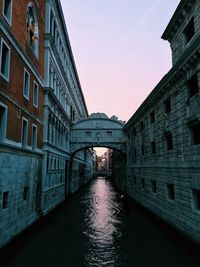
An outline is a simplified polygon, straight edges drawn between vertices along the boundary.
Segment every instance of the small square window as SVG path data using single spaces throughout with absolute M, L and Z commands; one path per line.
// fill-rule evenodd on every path
M 3 192 L 3 200 L 2 207 L 3 209 L 8 208 L 8 200 L 9 192 L 7 191 L 5 192 Z
M 174 184 L 169 184 L 168 182 L 167 187 L 167 195 L 169 200 L 175 200 L 175 195 Z
M 152 192 L 155 193 L 157 192 L 157 185 L 155 180 L 152 180 L 151 183 L 152 188 Z
M 192 189 L 192 205 L 193 209 L 198 210 L 200 210 L 200 190 L 198 189 Z
M 155 112 L 153 110 L 150 114 L 150 122 L 152 125 L 155 121 Z
M 194 21 L 193 17 L 189 22 L 184 31 L 185 38 L 186 44 L 191 40 L 195 33 Z
M 29 99 L 30 84 L 30 77 L 29 73 L 25 70 L 24 71 L 24 83 L 23 92 L 24 96 L 28 101 Z
M 39 93 L 39 89 L 38 84 L 34 82 L 33 91 L 33 105 L 36 107 L 38 107 L 38 101 Z
M 168 97 L 164 102 L 164 106 L 165 112 L 166 114 L 170 113 L 171 109 L 171 97 Z
M 9 81 L 10 69 L 10 48 L 2 38 L 1 40 L 1 45 L 0 62 L 0 73 L 2 77 L 8 81 Z
M 12 14 L 12 0 L 4 0 L 3 3 L 3 14 L 6 19 L 7 20 L 9 24 L 11 24 Z

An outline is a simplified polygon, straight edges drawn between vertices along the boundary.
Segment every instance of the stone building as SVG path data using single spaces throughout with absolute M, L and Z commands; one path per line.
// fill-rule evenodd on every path
M 42 212 L 46 213 L 65 199 L 68 194 L 78 189 L 81 184 L 85 182 L 85 175 L 91 173 L 92 163 L 92 150 L 85 150 L 75 154 L 73 158 L 73 162 L 70 162 L 70 126 L 76 121 L 87 117 L 88 113 L 76 68 L 72 52 L 60 1 L 46 0 L 45 31 L 45 77 L 44 116 L 43 149 L 44 153 L 43 170 L 42 199 Z
M 162 36 L 163 40 L 168 40 L 171 46 L 173 66 L 170 70 L 162 79 L 127 123 L 124 128 L 127 140 L 127 163 L 126 174 L 122 175 L 116 179 L 119 186 L 137 201 L 169 223 L 196 241 L 200 242 L 200 136 L 200 95 L 199 91 L 200 85 L 200 0 L 182 0 L 178 6 L 174 14 Z M 121 172 L 115 171 L 116 175 Z
M 0 3 L 0 246 L 8 242 L 13 237 L 35 221 L 38 218 L 40 209 L 40 195 L 42 146 L 43 114 L 44 53 L 44 1 L 40 0 L 36 1 L 21 0 L 17 1 L 7 0 L 2 0 Z

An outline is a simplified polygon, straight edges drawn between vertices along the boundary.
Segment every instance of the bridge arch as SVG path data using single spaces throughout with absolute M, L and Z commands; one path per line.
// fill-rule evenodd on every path
M 86 119 L 81 120 L 75 123 L 71 127 L 70 135 L 70 140 L 71 154 L 73 155 L 77 152 L 83 149 L 94 147 L 105 147 L 117 150 L 125 154 L 125 142 L 123 128 L 125 123 L 121 121 L 116 117 L 114 116 L 110 118 L 104 113 L 93 113 Z

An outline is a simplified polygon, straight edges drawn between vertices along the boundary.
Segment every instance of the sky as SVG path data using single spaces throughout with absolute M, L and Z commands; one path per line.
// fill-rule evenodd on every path
M 180 0 L 105 0 L 61 0 L 71 45 L 76 65 L 89 114 L 96 112 L 101 112 L 105 113 L 110 117 L 115 115 L 121 120 L 128 121 L 163 76 L 168 72 L 172 65 L 170 46 L 168 42 L 161 39 L 161 36 L 164 31 Z

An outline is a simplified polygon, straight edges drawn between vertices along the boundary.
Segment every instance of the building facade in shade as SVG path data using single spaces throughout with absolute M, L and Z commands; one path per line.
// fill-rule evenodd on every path
M 162 38 L 169 41 L 172 49 L 172 57 L 173 65 L 171 69 L 163 78 L 135 113 L 125 126 L 125 130 L 127 141 L 127 162 L 126 175 L 119 171 L 115 170 L 117 184 L 137 201 L 190 237 L 200 243 L 200 128 L 200 42 L 200 0 L 182 0 L 178 6 L 163 35 Z M 117 164 L 120 171 L 119 159 Z
M 44 116 L 43 149 L 44 153 L 43 170 L 42 199 L 42 207 L 43 213 L 46 213 L 61 202 L 70 193 L 78 189 L 80 185 L 86 181 L 85 176 L 89 177 L 92 171 L 92 151 L 88 149 L 77 153 L 73 157 L 73 161 L 70 163 L 70 126 L 76 121 L 87 117 L 88 113 L 78 76 L 72 52 L 60 1 L 50 0 L 46 2 L 45 29 L 45 77 Z
M 43 113 L 43 94 L 44 72 L 44 1 L 12 0 L 2 0 L 0 3 L 0 219 L 0 246 L 8 242 L 13 237 L 35 221 L 38 218 L 40 210 L 40 196 L 42 149 Z

